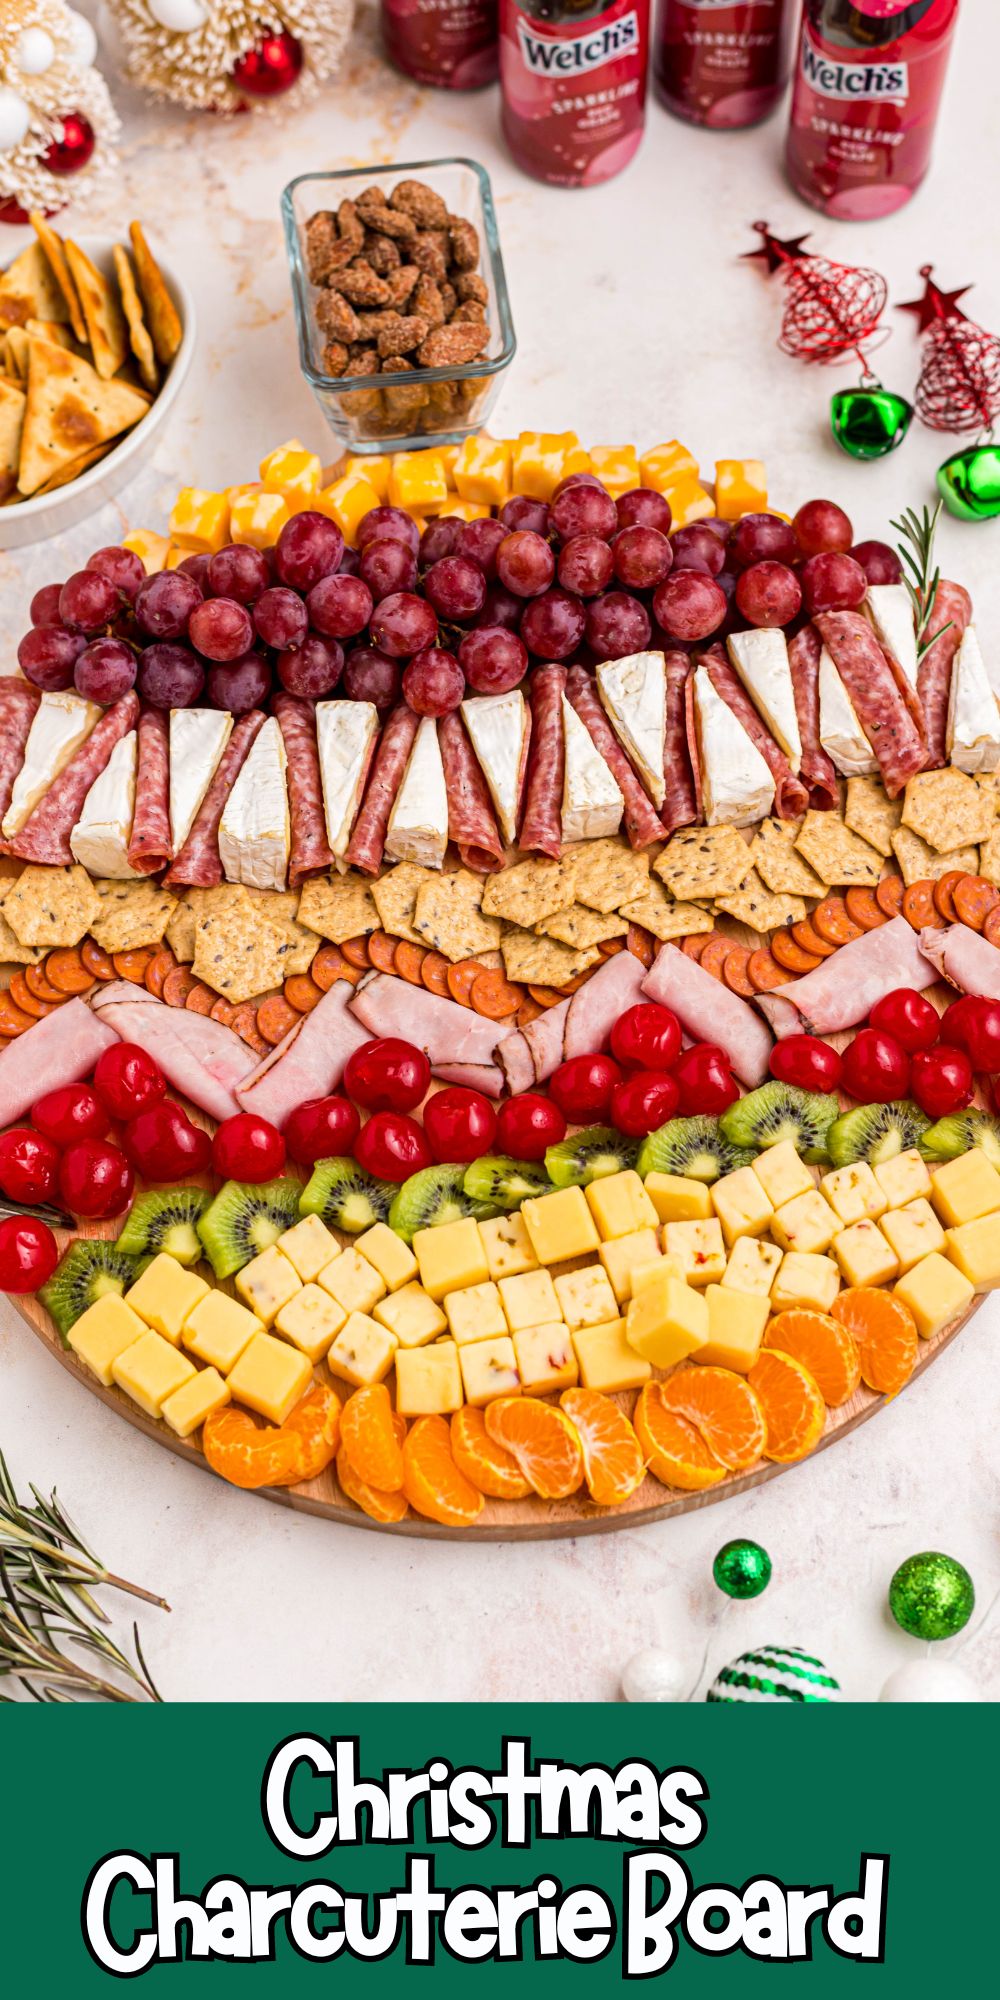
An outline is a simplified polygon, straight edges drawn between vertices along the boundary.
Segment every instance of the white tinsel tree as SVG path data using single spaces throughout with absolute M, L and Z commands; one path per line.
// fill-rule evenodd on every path
M 0 0 L 0 204 L 26 211 L 36 208 L 51 212 L 85 197 L 86 190 L 115 163 L 114 142 L 120 128 L 107 88 L 94 63 L 98 42 L 89 21 L 59 0 Z M 95 140 L 91 150 L 87 127 Z
M 120 60 L 128 79 L 142 89 L 191 109 L 229 111 L 302 101 L 335 72 L 353 21 L 353 0 L 204 0 L 105 0 L 105 12 L 113 19 Z

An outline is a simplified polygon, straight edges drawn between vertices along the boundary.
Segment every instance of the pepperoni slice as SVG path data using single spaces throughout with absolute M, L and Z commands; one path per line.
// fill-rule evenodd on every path
M 991 910 L 984 923 L 983 934 L 988 942 L 1000 947 L 1000 905 Z
M 258 1004 L 256 1011 L 256 1020 L 258 1032 L 269 1046 L 275 1047 L 302 1018 L 281 994 L 273 994 Z
M 44 967 L 27 965 L 23 969 L 24 980 L 28 989 L 37 999 L 57 1006 L 66 999 L 67 995 L 51 985 L 45 976 Z
M 878 905 L 888 919 L 893 919 L 902 913 L 904 886 L 899 875 L 891 873 L 881 878 L 875 890 L 875 894 Z
M 490 1020 L 505 1020 L 515 1013 L 523 996 L 523 988 L 510 984 L 501 969 L 486 969 L 474 980 L 471 992 L 472 1006 L 477 1013 Z
M 730 991 L 745 998 L 752 998 L 755 990 L 749 978 L 748 969 L 751 952 L 747 946 L 735 943 L 726 958 L 723 967 L 723 981 Z
M 11 998 L 8 991 L 0 991 L 0 1036 L 7 1038 L 18 1036 L 33 1025 L 33 1017 L 19 1008 Z
M 284 983 L 284 997 L 299 1014 L 309 1013 L 322 1000 L 322 990 L 309 975 L 291 975 Z
M 50 951 L 45 962 L 45 975 L 50 984 L 65 996 L 78 995 L 89 991 L 93 983 L 93 977 L 84 964 L 81 952 L 75 948 Z
M 111 958 L 94 940 L 88 937 L 83 942 L 79 948 L 80 956 L 83 966 L 99 981 L 112 982 L 116 976 Z
M 529 985 L 528 990 L 529 995 L 542 1011 L 546 1011 L 550 1008 L 559 1004 L 565 996 L 558 990 L 547 986 Z
M 144 982 L 147 990 L 157 998 L 162 998 L 164 983 L 171 972 L 177 968 L 178 962 L 172 950 L 166 947 L 157 951 L 146 968 Z
M 953 898 L 955 888 L 962 879 L 962 871 L 948 871 L 935 881 L 933 891 L 933 899 L 935 908 L 945 923 L 955 922 L 955 906 Z
M 620 936 L 599 942 L 597 948 L 602 959 L 607 959 L 623 951 L 626 947 L 626 940 Z
M 35 996 L 28 987 L 22 971 L 18 970 L 13 973 L 10 980 L 9 991 L 14 1004 L 24 1013 L 36 1019 L 41 1019 L 55 1011 L 58 1006 L 64 1003 L 66 996 L 60 995 L 53 1004 Z
M 439 997 L 448 998 L 450 994 L 448 982 L 449 960 L 442 954 L 428 950 L 421 966 L 421 979 L 425 988 Z
M 536 1000 L 531 998 L 530 993 L 520 1002 L 516 1016 L 516 1027 L 522 1030 L 545 1011 Z
M 647 969 L 651 967 L 655 956 L 654 941 L 650 932 L 643 927 L 630 922 L 627 937 L 627 948 Z
M 734 940 L 716 931 L 709 941 L 700 959 L 702 969 L 721 982 L 725 962 L 734 944 Z
M 329 990 L 339 977 L 343 977 L 347 967 L 346 962 L 339 946 L 327 942 L 318 948 L 310 967 L 310 975 L 317 986 L 324 992 Z
M 938 920 L 934 897 L 934 882 L 929 879 L 922 879 L 907 887 L 904 891 L 902 899 L 902 913 L 915 931 L 935 924 Z
M 759 993 L 769 992 L 790 981 L 790 972 L 777 962 L 768 948 L 762 948 L 751 952 L 747 967 L 747 974 L 754 992 Z
M 810 920 L 806 919 L 792 924 L 790 928 L 792 936 L 802 949 L 819 958 L 824 958 L 834 955 L 837 947 L 823 938 L 813 926 Z
M 770 946 L 771 953 L 780 966 L 784 967 L 790 972 L 801 975 L 814 970 L 823 962 L 821 958 L 804 950 L 795 940 L 790 931 L 780 930 L 772 936 Z
M 201 982 L 196 981 L 192 986 L 186 997 L 184 1004 L 186 1010 L 206 1016 L 210 1016 L 217 996 L 213 990 Z
M 450 997 L 460 1004 L 472 1008 L 471 994 L 474 981 L 484 969 L 476 959 L 468 959 L 449 966 L 447 976 L 447 983 Z
M 161 995 L 164 1002 L 169 1006 L 177 1008 L 185 1008 L 188 994 L 199 983 L 188 966 L 176 966 L 165 978 Z
M 596 966 L 590 966 L 574 977 L 564 982 L 559 990 L 560 996 L 564 998 L 575 993 L 593 976 Z
M 827 896 L 812 913 L 811 922 L 819 936 L 835 947 L 854 941 L 862 934 L 860 926 L 851 922 L 844 899 L 837 896 Z
M 156 954 L 156 947 L 140 947 L 112 954 L 112 961 L 116 972 L 120 978 L 140 985 L 144 984 L 146 970 Z
M 394 955 L 397 941 L 382 930 L 371 933 L 366 941 L 371 964 L 383 972 L 395 972 Z
M 354 938 L 342 941 L 340 948 L 347 963 L 357 969 L 364 970 L 370 968 L 371 962 L 369 954 L 367 937 L 359 936 Z
M 410 984 L 422 986 L 421 968 L 425 954 L 425 948 L 413 944 L 406 940 L 397 941 L 394 952 L 395 971 Z
M 240 1009 L 232 1003 L 221 997 L 215 1001 L 211 1010 L 210 1018 L 227 1027 L 233 1027 Z
M 236 1007 L 232 1020 L 228 1023 L 246 1044 L 261 1056 L 267 1055 L 270 1046 L 260 1033 L 257 1026 L 257 1008 L 251 1000 Z
M 888 920 L 886 914 L 880 907 L 874 892 L 866 887 L 851 887 L 846 890 L 845 897 L 846 908 L 851 921 L 859 926 L 862 931 L 869 931 L 879 928 Z
M 988 918 L 1000 905 L 1000 891 L 982 876 L 962 876 L 953 891 L 953 902 L 956 915 L 962 923 L 977 931 L 983 931 Z
M 680 947 L 684 954 L 699 962 L 713 932 L 709 931 L 687 936 L 680 941 Z

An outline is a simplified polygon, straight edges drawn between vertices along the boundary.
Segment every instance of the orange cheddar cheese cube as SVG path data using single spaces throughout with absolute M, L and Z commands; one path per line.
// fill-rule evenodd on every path
M 290 517 L 291 511 L 285 498 L 281 494 L 248 490 L 232 502 L 230 517 L 230 535 L 234 543 L 265 549 L 275 546 L 282 529 Z
M 266 455 L 260 465 L 260 479 L 266 489 L 279 492 L 300 508 L 308 505 L 320 489 L 322 476 L 321 462 L 317 454 L 308 450 L 298 439 L 292 439 Z
M 348 545 L 354 546 L 359 523 L 371 509 L 381 504 L 378 492 L 365 478 L 352 475 L 346 475 L 320 491 L 314 502 L 316 509 L 333 520 L 341 530 Z
M 663 496 L 668 500 L 672 513 L 672 525 L 675 530 L 705 518 L 714 517 L 717 508 L 711 496 L 697 479 L 686 479 L 666 490 Z
M 388 485 L 389 504 L 405 509 L 423 507 L 445 502 L 448 496 L 448 484 L 443 464 L 435 451 L 414 451 L 394 454 L 391 461 Z
M 604 485 L 613 498 L 639 486 L 642 480 L 636 448 L 631 445 L 617 446 L 593 446 L 590 452 L 591 469 Z
M 501 506 L 510 493 L 511 471 L 511 448 L 507 442 L 481 435 L 466 439 L 456 455 L 453 472 L 454 486 L 462 499 Z
M 386 454 L 373 454 L 369 456 L 348 455 L 336 469 L 336 479 L 353 478 L 369 485 L 377 494 L 380 502 L 387 503 L 391 460 Z M 444 459 L 445 453 L 441 450 L 437 455 Z
M 673 487 L 686 481 L 697 481 L 699 473 L 698 463 L 691 452 L 676 439 L 653 447 L 639 458 L 641 485 L 664 495 Z
M 136 529 L 123 536 L 122 546 L 136 554 L 142 562 L 147 575 L 157 574 L 166 568 L 170 547 L 169 539 L 150 530 Z
M 178 495 L 170 516 L 169 531 L 172 542 L 189 553 L 216 553 L 228 543 L 230 531 L 230 509 L 226 494 L 185 487 Z
M 513 446 L 511 462 L 511 484 L 513 493 L 546 502 L 550 500 L 557 484 L 573 470 L 583 469 L 573 459 L 581 450 L 578 438 L 574 432 L 558 434 L 522 432 Z

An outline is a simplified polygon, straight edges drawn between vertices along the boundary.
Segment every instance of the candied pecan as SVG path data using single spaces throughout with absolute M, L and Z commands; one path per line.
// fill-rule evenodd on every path
M 427 407 L 441 419 L 445 419 L 454 415 L 459 406 L 459 398 L 457 392 L 461 385 L 450 382 L 436 382 L 427 384 Z
M 417 265 L 419 269 L 439 282 L 443 282 L 447 275 L 447 261 L 445 250 L 442 246 L 441 232 L 419 231 L 407 248 L 408 260 Z
M 326 373 L 331 376 L 336 377 L 342 376 L 346 371 L 349 361 L 349 350 L 347 345 L 339 341 L 329 341 L 323 349 L 323 366 Z
M 411 216 L 419 227 L 447 227 L 449 218 L 446 204 L 441 196 L 436 193 L 425 183 L 411 178 L 398 183 L 389 197 L 390 206 Z
M 357 330 L 355 337 L 357 341 L 372 343 L 376 342 L 385 317 L 384 309 L 377 308 L 366 311 L 362 310 L 356 314 Z
M 416 265 L 407 263 L 401 265 L 387 276 L 386 281 L 390 294 L 390 306 L 398 311 L 407 305 L 420 274 Z
M 471 300 L 457 305 L 450 317 L 449 324 L 463 323 L 486 324 L 486 310 L 484 305 L 475 300 Z
M 441 291 L 437 281 L 426 273 L 421 273 L 418 279 L 409 302 L 411 311 L 418 314 L 426 320 L 429 329 L 444 324 L 446 316 Z
M 380 356 L 408 354 L 417 348 L 430 331 L 427 321 L 416 315 L 402 316 L 387 312 L 384 316 L 385 324 L 379 333 L 377 343 Z
M 312 217 L 306 226 L 306 260 L 309 279 L 315 285 L 320 286 L 326 283 L 330 274 L 348 263 L 353 253 L 350 244 L 343 243 L 337 237 L 335 221 L 331 214 L 324 212 Z
M 390 237 L 371 231 L 367 231 L 364 238 L 363 253 L 373 270 L 384 277 L 401 264 L 401 254 L 395 241 Z
M 476 358 L 488 345 L 489 331 L 485 326 L 468 324 L 452 324 L 432 330 L 421 344 L 417 352 L 418 363 L 426 367 L 445 367 L 469 362 Z
M 341 240 L 352 243 L 356 253 L 361 249 L 364 239 L 364 225 L 358 214 L 356 204 L 346 197 L 340 204 L 337 211 L 337 222 Z
M 350 358 L 352 363 L 359 364 L 345 371 L 353 375 L 379 372 L 381 365 L 376 344 L 367 342 L 354 342 L 350 348 Z
M 382 401 L 386 414 L 397 421 L 411 421 L 425 405 L 427 400 L 426 386 L 418 383 L 411 385 L 397 385 L 382 391 Z M 410 365 L 401 357 L 397 357 L 397 365 L 405 372 Z
M 417 226 L 412 217 L 389 207 L 384 196 L 374 190 L 367 190 L 357 199 L 357 209 L 368 228 L 396 239 L 408 241 L 415 235 Z
M 358 338 L 357 317 L 348 301 L 339 291 L 327 290 L 317 299 L 315 310 L 316 321 L 321 330 L 338 340 L 349 342 Z
M 485 281 L 478 271 L 467 270 L 456 274 L 454 281 L 455 289 L 458 299 L 464 303 L 474 301 L 486 305 L 489 297 L 488 288 Z
M 389 287 L 364 259 L 358 258 L 345 270 L 336 275 L 336 289 L 353 304 L 368 307 L 387 304 L 390 299 Z
M 469 221 L 459 218 L 452 218 L 448 229 L 452 264 L 460 271 L 476 270 L 479 263 L 479 244 L 478 233 L 475 228 Z
M 372 388 L 344 391 L 339 394 L 338 401 L 341 408 L 355 420 L 371 425 L 381 412 L 382 404 L 382 392 L 376 387 Z
M 439 286 L 445 320 L 450 319 L 458 302 L 456 290 L 451 283 L 446 281 Z

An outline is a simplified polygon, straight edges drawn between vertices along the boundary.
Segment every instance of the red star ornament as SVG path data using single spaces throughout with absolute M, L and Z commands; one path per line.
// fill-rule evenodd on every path
M 932 279 L 933 266 L 928 264 L 920 268 L 920 275 L 925 279 L 925 292 L 921 299 L 900 305 L 897 310 L 913 313 L 917 319 L 918 331 L 921 335 L 936 324 L 946 321 L 964 321 L 969 317 L 958 308 L 958 302 L 973 286 L 967 285 L 950 292 L 942 290 Z

